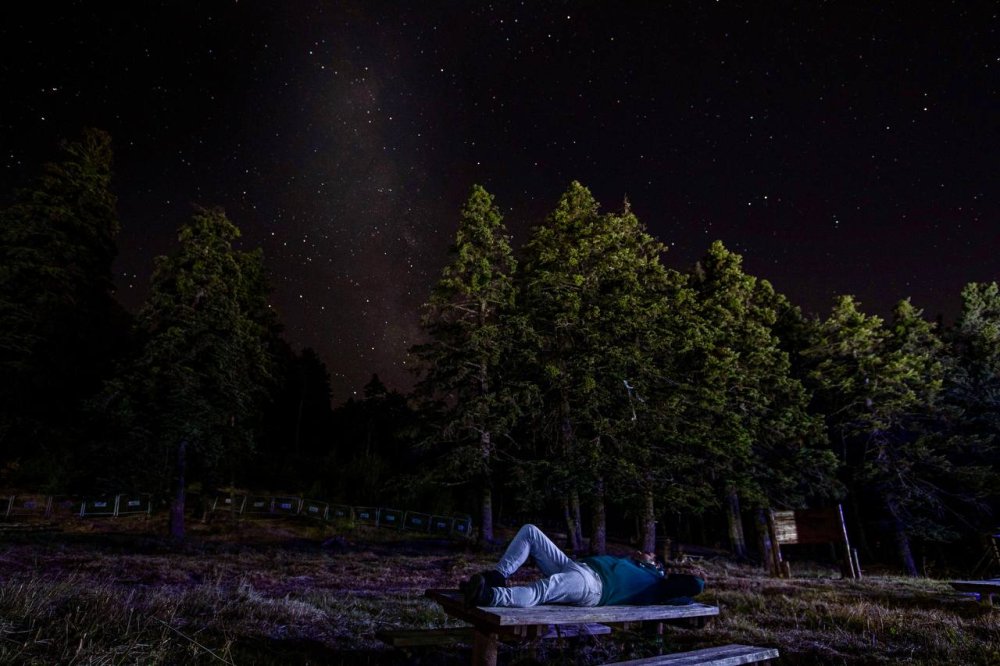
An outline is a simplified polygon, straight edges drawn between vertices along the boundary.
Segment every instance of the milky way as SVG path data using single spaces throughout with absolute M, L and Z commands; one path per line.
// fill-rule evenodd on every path
M 85 124 L 107 129 L 115 139 L 122 231 L 117 269 L 120 299 L 134 309 L 145 294 L 152 258 L 171 249 L 175 229 L 190 215 L 192 203 L 222 206 L 244 233 L 245 247 L 263 246 L 277 308 L 293 346 L 315 348 L 331 370 L 336 401 L 353 394 L 376 372 L 391 386 L 404 389 L 411 383 L 406 351 L 419 337 L 419 308 L 444 263 L 461 204 L 474 182 L 495 193 L 518 246 L 574 178 L 589 186 L 608 210 L 627 198 L 651 231 L 670 247 L 666 263 L 685 270 L 715 238 L 744 255 L 746 270 L 768 280 L 806 310 L 823 314 L 837 293 L 854 293 L 868 312 L 883 314 L 907 296 L 929 316 L 954 316 L 964 283 L 997 279 L 998 76 L 1000 68 L 997 8 L 992 2 L 926 7 L 921 3 L 886 4 L 860 9 L 832 4 L 694 3 L 657 9 L 657 3 L 497 3 L 241 2 L 107 3 L 36 3 L 12 5 L 0 30 L 0 127 L 5 195 L 31 175 L 61 137 L 74 137 Z

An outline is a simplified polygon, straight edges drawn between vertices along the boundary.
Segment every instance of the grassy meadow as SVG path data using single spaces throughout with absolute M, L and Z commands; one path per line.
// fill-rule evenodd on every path
M 326 527 L 273 521 L 193 525 L 189 542 L 178 546 L 159 536 L 163 527 L 155 519 L 82 524 L 60 532 L 23 534 L 0 532 L 0 664 L 468 664 L 470 647 L 463 644 L 406 651 L 390 648 L 377 637 L 378 631 L 460 626 L 422 596 L 425 588 L 449 586 L 494 562 L 498 552 L 481 552 L 470 545 L 374 529 L 357 529 L 335 533 Z M 797 566 L 793 580 L 771 579 L 756 569 L 717 558 L 697 562 L 709 573 L 708 587 L 700 600 L 720 606 L 720 615 L 701 629 L 670 627 L 662 637 L 642 632 L 618 632 L 574 642 L 546 641 L 501 647 L 502 664 L 556 663 L 585 665 L 735 642 L 779 647 L 782 664 L 1000 664 L 1000 612 L 955 592 L 943 581 L 870 575 L 861 581 L 840 580 L 837 572 L 816 566 Z M 627 544 L 611 549 L 628 553 Z

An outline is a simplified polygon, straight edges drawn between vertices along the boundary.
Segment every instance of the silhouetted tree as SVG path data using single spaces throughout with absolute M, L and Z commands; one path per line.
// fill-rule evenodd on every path
M 275 487 L 298 488 L 315 495 L 329 493 L 326 465 L 334 454 L 336 441 L 331 404 L 330 375 L 325 365 L 312 348 L 306 348 L 297 354 L 279 337 L 274 344 L 272 355 L 275 360 L 269 395 L 263 415 L 264 435 L 259 444 L 252 472 L 254 483 L 261 487 Z
M 412 501 L 419 490 L 408 478 L 416 464 L 411 445 L 415 419 L 405 397 L 397 391 L 389 390 L 376 374 L 364 387 L 362 400 L 352 399 L 335 409 L 332 416 L 334 439 L 332 451 L 326 457 L 325 468 L 336 486 L 329 489 L 329 494 L 352 504 L 372 504 L 383 505 L 387 502 Z
M 141 464 L 159 478 L 158 489 L 166 489 L 168 478 L 175 491 L 171 512 L 171 535 L 183 539 L 186 483 L 190 469 L 201 469 L 203 474 L 217 470 L 231 457 L 243 454 L 252 449 L 257 407 L 271 368 L 264 339 L 265 324 L 252 318 L 261 297 L 249 291 L 262 285 L 254 269 L 247 269 L 247 263 L 256 261 L 231 247 L 239 232 L 220 209 L 200 209 L 179 231 L 180 248 L 172 255 L 157 258 L 150 294 L 136 319 L 143 342 L 140 352 L 107 389 L 108 401 L 128 422 L 131 434 L 148 445 L 135 451 L 144 457 Z
M 86 130 L 80 140 L 63 144 L 60 161 L 45 165 L 43 175 L 34 186 L 20 193 L 12 206 L 0 213 L 0 350 L 0 460 L 9 464 L 18 459 L 39 460 L 38 473 L 28 475 L 31 481 L 62 485 L 75 468 L 71 458 L 80 438 L 81 405 L 99 387 L 128 331 L 128 316 L 113 299 L 112 262 L 117 252 L 115 242 L 119 229 L 115 195 L 111 192 L 112 153 L 110 136 L 98 130 Z

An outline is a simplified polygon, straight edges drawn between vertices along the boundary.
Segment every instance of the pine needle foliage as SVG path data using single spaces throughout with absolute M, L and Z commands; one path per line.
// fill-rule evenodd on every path
M 430 341 L 414 348 L 423 374 L 416 389 L 432 422 L 431 448 L 438 452 L 437 478 L 450 483 L 466 483 L 478 486 L 482 521 L 480 535 L 483 540 L 492 540 L 492 483 L 499 448 L 506 446 L 509 435 L 521 413 L 523 393 L 509 371 L 515 343 L 519 336 L 517 319 L 513 313 L 515 294 L 514 277 L 517 267 L 502 216 L 491 195 L 477 184 L 463 207 L 449 261 L 425 306 L 422 323 Z

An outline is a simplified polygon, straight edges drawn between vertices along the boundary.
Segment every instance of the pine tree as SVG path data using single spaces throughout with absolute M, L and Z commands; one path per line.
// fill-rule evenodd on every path
M 995 283 L 970 283 L 961 291 L 962 307 L 958 320 L 948 334 L 950 353 L 948 378 L 949 382 L 948 391 L 949 401 L 962 410 L 963 418 L 972 433 L 985 444 L 992 443 L 1000 432 L 1000 287 Z
M 518 388 L 504 373 L 505 365 L 509 363 L 516 334 L 512 312 L 515 295 L 514 276 L 516 265 L 502 217 L 490 194 L 477 184 L 462 209 L 450 260 L 425 307 L 423 326 L 431 341 L 414 349 L 421 361 L 423 375 L 416 389 L 426 402 L 438 399 L 441 403 L 436 422 L 436 436 L 445 447 L 442 470 L 446 478 L 473 484 L 480 489 L 481 522 L 480 539 L 487 542 L 493 539 L 493 485 L 497 451 L 520 415 Z
M 967 504 L 984 500 L 988 495 L 996 508 L 998 482 L 996 469 L 1000 469 L 998 438 L 1000 434 L 1000 289 L 996 283 L 969 283 L 961 293 L 962 309 L 954 326 L 946 332 L 946 348 L 944 352 L 944 377 L 942 407 L 946 421 L 944 431 L 948 438 L 950 458 L 956 463 L 955 493 Z M 983 533 L 993 528 L 991 512 L 976 505 L 971 511 L 967 506 L 960 516 L 970 529 Z
M 544 398 L 543 430 L 551 435 L 550 452 L 557 462 L 552 470 L 553 489 L 567 496 L 570 535 L 577 535 L 576 497 L 589 497 L 592 519 L 590 551 L 604 552 L 606 535 L 606 502 L 632 492 L 637 480 L 620 474 L 638 442 L 626 426 L 631 420 L 627 386 L 648 387 L 659 331 L 660 316 L 667 276 L 659 257 L 665 248 L 648 234 L 626 204 L 622 214 L 600 214 L 597 202 L 585 187 L 574 181 L 545 222 L 534 230 L 525 250 L 522 308 L 529 320 L 535 347 L 534 376 Z
M 955 471 L 940 425 L 940 397 L 943 379 L 942 344 L 932 326 L 908 300 L 901 301 L 894 310 L 891 326 L 886 327 L 880 318 L 861 314 L 851 296 L 839 298 L 829 318 L 820 327 L 820 344 L 806 354 L 817 362 L 812 374 L 834 441 L 838 446 L 855 504 L 874 506 L 887 523 L 902 565 L 911 576 L 918 573 L 912 550 L 912 538 L 947 538 L 949 531 L 942 519 L 946 500 L 944 488 Z
M 80 140 L 63 144 L 60 161 L 45 165 L 43 175 L 33 187 L 19 194 L 13 205 L 0 214 L 0 370 L 0 460 L 27 456 L 43 460 L 48 476 L 58 469 L 55 460 L 69 461 L 79 430 L 82 402 L 97 390 L 128 330 L 128 317 L 113 299 L 112 262 L 116 254 L 115 239 L 119 230 L 115 195 L 111 192 L 112 153 L 110 136 L 98 130 L 86 130 Z M 36 451 L 22 443 L 44 443 Z M 39 477 L 32 481 L 58 481 Z
M 745 274 L 741 266 L 741 258 L 716 241 L 694 269 L 691 282 L 698 296 L 701 326 L 704 332 L 702 357 L 695 367 L 704 437 L 704 459 L 711 460 L 711 481 L 724 500 L 732 545 L 737 556 L 747 556 L 741 518 L 742 504 L 748 501 L 758 509 L 787 497 L 791 489 L 801 484 L 797 466 L 807 462 L 819 477 L 831 474 L 832 459 L 821 452 L 822 432 L 816 419 L 807 413 L 808 396 L 799 382 L 790 375 L 790 362 L 775 333 L 778 299 L 769 283 Z
M 690 489 L 680 477 L 685 466 L 684 445 L 692 434 L 685 429 L 682 402 L 689 398 L 680 363 L 694 341 L 690 318 L 685 316 L 693 302 L 693 294 L 682 275 L 665 269 L 660 259 L 667 247 L 649 235 L 626 201 L 622 213 L 603 218 L 610 237 L 596 301 L 600 316 L 595 323 L 599 332 L 598 345 L 607 351 L 594 367 L 596 377 L 622 379 L 612 383 L 614 390 L 598 393 L 604 433 L 599 473 L 606 481 L 608 499 L 626 503 L 639 518 L 640 538 L 644 552 L 655 551 L 657 517 L 677 497 Z M 600 542 L 594 550 L 604 550 Z
M 231 247 L 240 234 L 221 209 L 199 210 L 179 232 L 180 247 L 175 254 L 157 258 L 150 295 L 138 314 L 137 323 L 143 343 L 139 354 L 107 389 L 108 401 L 128 422 L 135 440 L 147 442 L 138 465 L 158 475 L 160 490 L 173 486 L 174 499 L 171 510 L 171 535 L 183 539 L 186 482 L 192 471 L 200 472 L 204 480 L 228 466 L 228 460 L 252 449 L 256 409 L 270 370 L 265 338 L 266 322 L 254 321 L 252 303 L 259 303 L 263 296 L 252 293 L 251 286 L 262 286 L 258 274 L 246 268 L 257 262 Z

